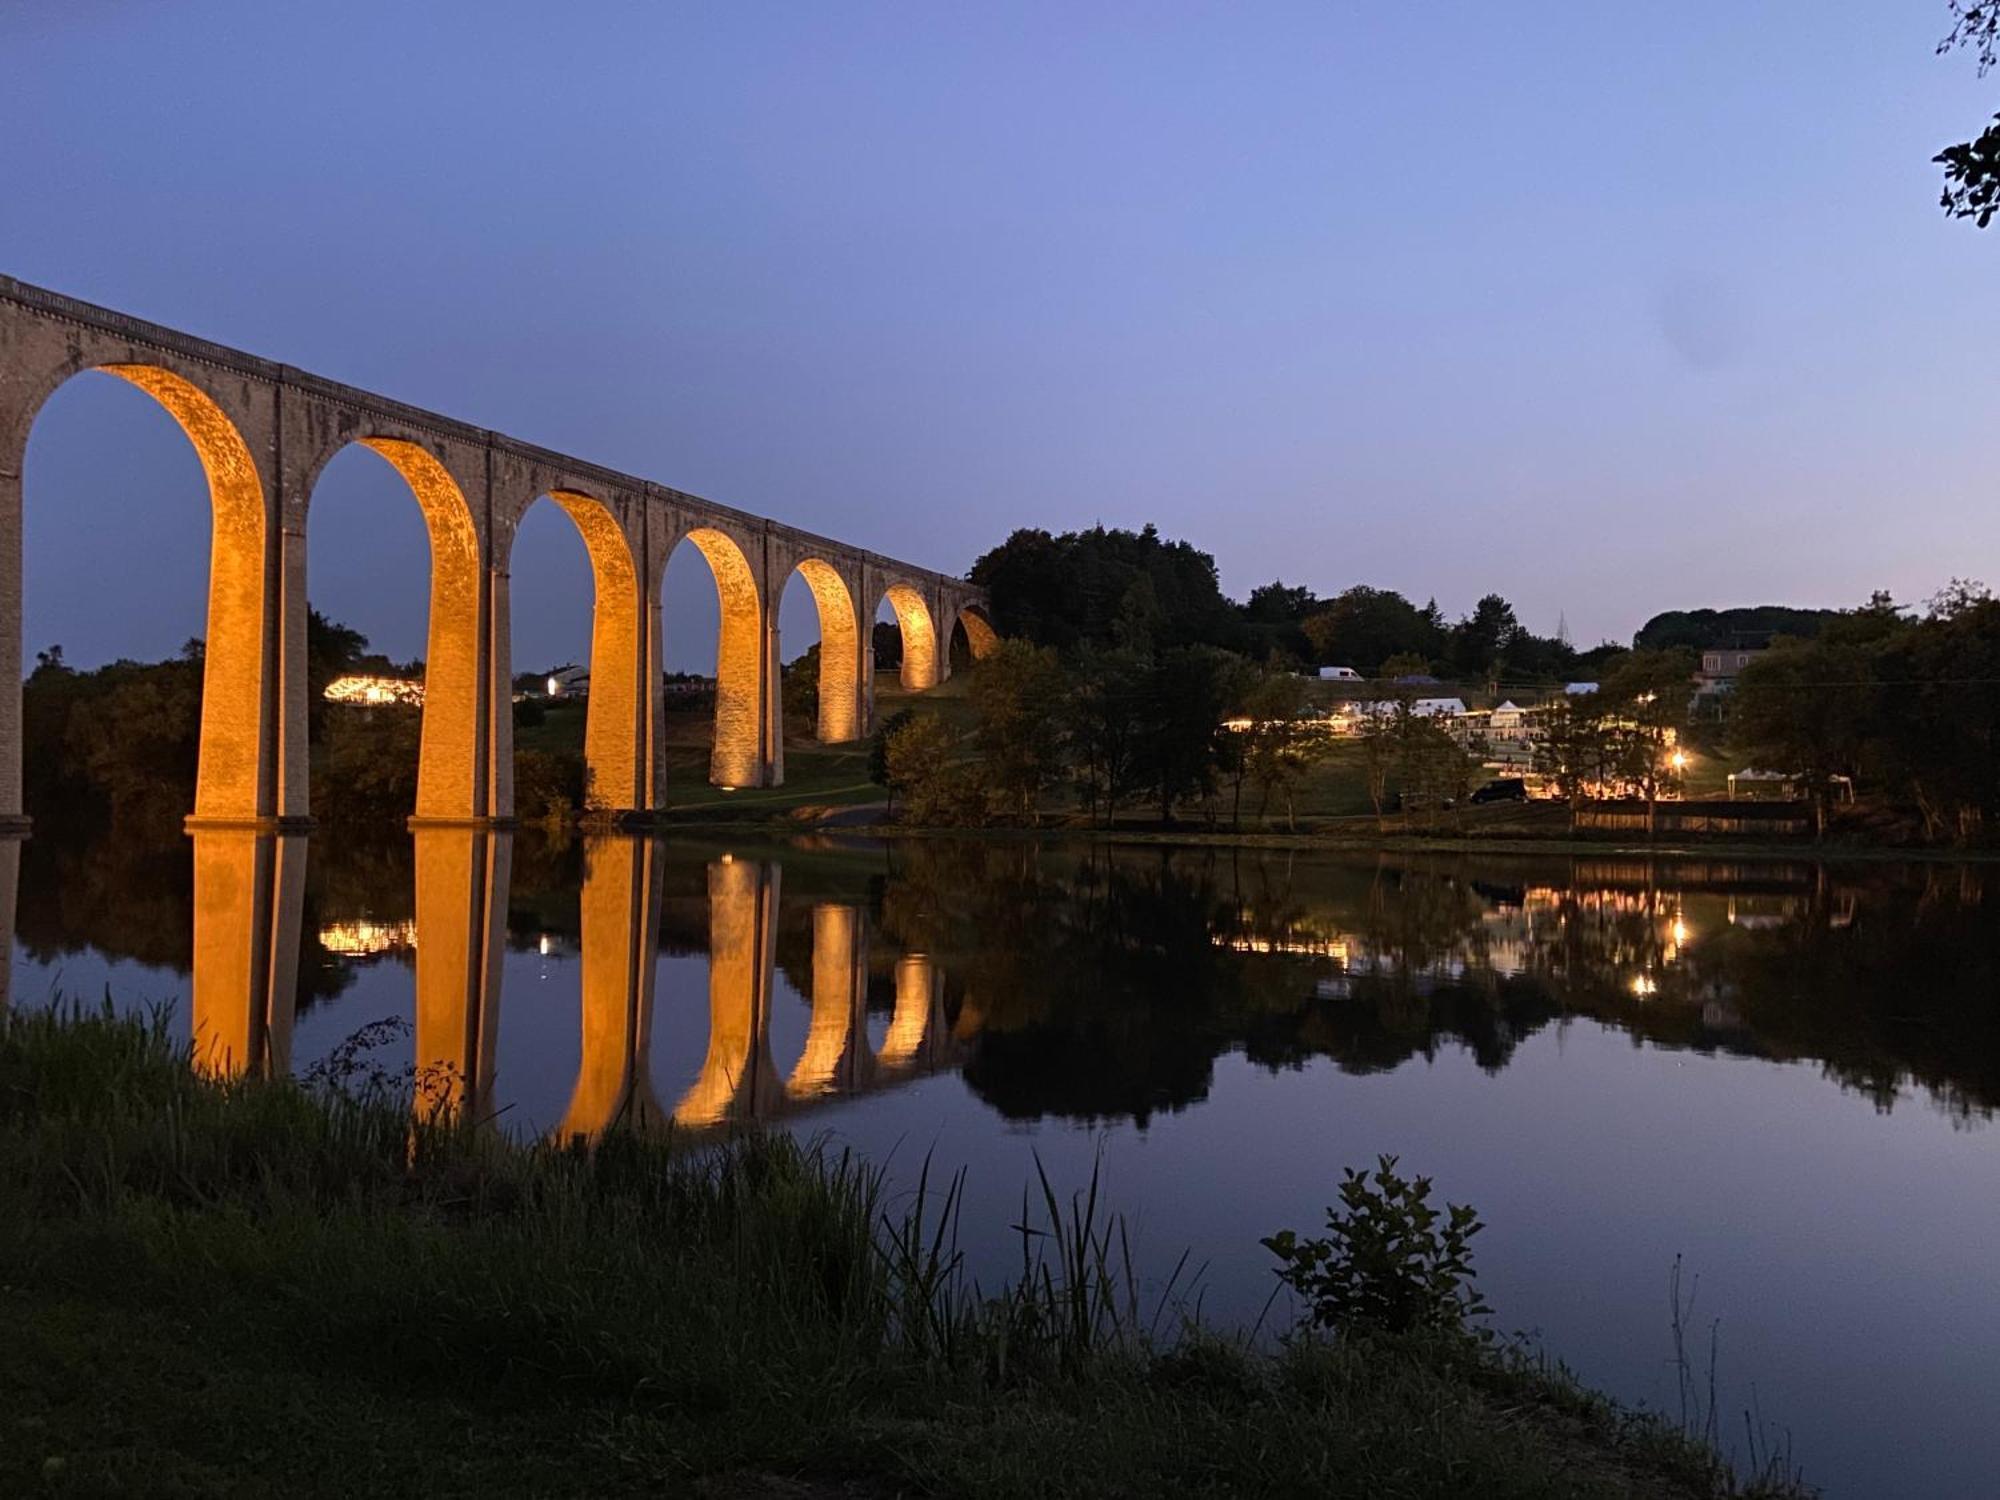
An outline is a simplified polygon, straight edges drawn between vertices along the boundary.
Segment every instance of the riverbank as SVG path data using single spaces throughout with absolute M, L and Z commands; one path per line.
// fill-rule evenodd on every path
M 1520 1357 L 1454 1338 L 1300 1341 L 1262 1353 L 1208 1332 L 1173 1336 L 1174 1313 L 1131 1304 L 1110 1225 L 1058 1202 L 1038 1273 L 980 1299 L 953 1271 L 953 1238 L 990 1228 L 952 1223 L 935 1183 L 927 1201 L 890 1203 L 867 1167 L 768 1137 L 692 1152 L 658 1139 L 609 1138 L 591 1153 L 525 1145 L 412 1115 L 398 1087 L 247 1082 L 225 1085 L 197 1077 L 158 1025 L 36 1013 L 14 1016 L 0 1037 L 0 1382 L 0 1489 L 10 1493 L 537 1494 L 688 1493 L 711 1496 L 1268 1494 L 1682 1496 L 1797 1492 L 1737 1489 L 1712 1453 Z
M 719 837 L 754 835 L 789 841 L 814 834 L 873 840 L 922 839 L 1021 842 L 1056 839 L 1126 846 L 1180 847 L 1359 854 L 1416 854 L 1435 853 L 1673 860 L 1839 863 L 2000 863 L 2000 849 L 1777 839 L 1762 841 L 1675 838 L 1646 842 L 1623 836 L 1574 836 L 1554 831 L 1524 837 L 1501 830 L 1463 833 L 1381 830 L 1370 820 L 1341 828 L 1291 832 L 1227 829 L 1194 822 L 1172 826 L 1107 826 L 1068 821 L 1040 826 L 924 827 L 883 820 L 879 808 L 832 808 L 805 802 L 786 807 L 774 802 L 724 818 L 712 806 L 673 812 L 633 825 L 634 830 L 665 836 L 685 834 Z

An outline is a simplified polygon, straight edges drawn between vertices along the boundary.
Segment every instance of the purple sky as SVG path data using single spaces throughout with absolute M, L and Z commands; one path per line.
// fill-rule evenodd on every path
M 1234 595 L 1276 575 L 1327 592 L 1368 580 L 1459 611 L 1498 588 L 1536 629 L 1623 638 L 1656 609 L 1706 604 L 1855 602 L 1876 586 L 1918 599 L 1956 573 L 2000 582 L 2000 235 L 1942 219 L 1932 154 L 2000 109 L 2000 83 L 1931 50 L 1949 19 L 1941 3 L 1398 5 L 685 5 L 136 3 L 12 0 L 0 7 L 0 271 L 952 572 L 1020 525 L 1157 524 L 1214 552 Z M 60 640 L 76 662 L 161 654 L 200 629 L 207 528 L 193 455 L 141 395 L 95 376 L 60 392 L 30 443 L 27 533 L 30 648 Z M 399 656 L 421 652 L 425 589 L 421 521 L 379 460 L 353 452 L 329 475 L 313 510 L 313 598 Z M 525 666 L 584 654 L 589 600 L 582 549 L 548 505 L 531 514 L 515 556 L 516 652 Z M 691 554 L 669 567 L 669 658 L 693 666 L 713 647 L 713 594 Z M 814 637 L 802 583 L 784 610 L 787 655 Z

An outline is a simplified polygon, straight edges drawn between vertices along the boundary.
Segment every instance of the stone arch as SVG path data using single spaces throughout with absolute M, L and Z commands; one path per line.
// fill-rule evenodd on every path
M 464 821 L 488 814 L 483 787 L 485 760 L 482 679 L 486 675 L 481 598 L 484 569 L 478 524 L 460 486 L 441 460 L 416 441 L 386 435 L 363 435 L 333 451 L 307 476 L 308 497 L 328 463 L 349 445 L 359 445 L 383 458 L 403 480 L 423 515 L 431 554 L 424 690 L 415 815 L 419 821 Z
M 982 660 L 992 655 L 999 647 L 1000 637 L 983 607 L 975 604 L 960 607 L 959 624 L 963 627 L 973 660 Z
M 265 480 L 239 427 L 213 397 L 186 376 L 154 363 L 77 360 L 46 382 L 21 417 L 5 455 L 18 471 L 35 415 L 70 378 L 91 368 L 115 376 L 150 395 L 175 421 L 193 446 L 208 482 L 212 524 L 194 821 L 212 823 L 251 822 L 274 813 L 277 799 L 276 664 L 278 625 L 269 567 L 271 522 Z M 18 815 L 20 794 L 20 515 L 17 489 L 0 526 L 8 535 L 8 568 L 15 584 L 9 626 L 14 662 L 3 675 L 11 733 L 0 734 L 0 813 Z
M 763 608 L 757 575 L 739 541 L 713 526 L 694 526 L 680 540 L 693 545 L 707 562 L 717 593 L 719 616 L 714 727 L 710 781 L 722 788 L 755 787 L 763 782 L 766 744 L 764 730 L 768 717 L 764 668 L 765 639 Z
M 911 583 L 891 582 L 882 592 L 895 612 L 901 633 L 903 648 L 900 681 L 905 690 L 920 691 L 935 687 L 940 679 L 939 642 L 930 609 L 922 594 Z
M 650 777 L 642 739 L 649 700 L 642 683 L 643 608 L 638 569 L 626 530 L 605 500 L 578 490 L 551 487 L 542 495 L 559 507 L 574 524 L 589 556 L 593 582 L 592 638 L 585 743 L 589 808 L 600 813 L 625 814 L 647 806 Z M 508 532 L 509 553 L 517 525 Z
M 953 626 L 947 644 L 948 659 L 957 662 L 958 640 L 962 635 L 965 644 L 965 653 L 974 664 L 989 657 L 999 648 L 1000 638 L 983 607 L 976 604 L 963 604 L 954 613 Z
M 806 581 L 815 602 L 820 630 L 817 739 L 823 743 L 842 743 L 860 738 L 863 732 L 862 684 L 860 678 L 860 629 L 853 594 L 839 571 L 821 558 L 809 557 L 800 561 L 793 570 Z

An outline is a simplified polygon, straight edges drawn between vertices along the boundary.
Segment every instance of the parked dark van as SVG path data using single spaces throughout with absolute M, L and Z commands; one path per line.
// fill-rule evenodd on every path
M 1526 779 L 1518 777 L 1493 779 L 1470 793 L 1469 801 L 1474 804 L 1480 804 L 1521 801 L 1527 800 Z

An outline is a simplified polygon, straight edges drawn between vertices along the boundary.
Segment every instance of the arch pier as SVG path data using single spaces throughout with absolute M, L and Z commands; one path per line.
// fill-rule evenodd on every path
M 212 529 L 200 755 L 191 828 L 298 829 L 308 825 L 306 525 L 315 483 L 329 461 L 351 443 L 369 447 L 398 470 L 425 518 L 431 557 L 431 592 L 419 784 L 414 826 L 505 824 L 513 815 L 509 581 L 515 533 L 528 507 L 547 498 L 575 523 L 590 557 L 594 594 L 586 747 L 592 808 L 609 819 L 642 817 L 666 806 L 660 592 L 667 559 L 683 541 L 698 549 L 715 577 L 720 613 L 712 782 L 722 787 L 773 787 L 784 780 L 778 603 L 793 572 L 805 577 L 818 610 L 821 641 L 819 740 L 833 744 L 863 738 L 874 728 L 872 621 L 886 598 L 903 632 L 903 687 L 925 691 L 948 676 L 954 630 L 962 627 L 975 659 L 994 644 L 983 591 L 972 584 L 0 276 L 0 837 L 21 831 L 22 465 L 31 425 L 48 396 L 78 372 L 104 370 L 144 390 L 174 417 L 198 454 L 210 485 Z

